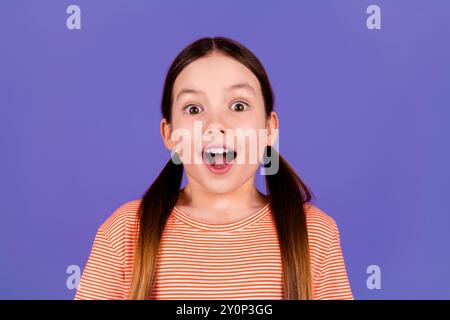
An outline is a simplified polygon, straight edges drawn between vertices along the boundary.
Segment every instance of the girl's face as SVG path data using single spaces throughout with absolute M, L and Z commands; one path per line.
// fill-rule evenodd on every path
M 272 112 L 269 117 L 266 116 L 263 97 L 258 79 L 247 67 L 233 59 L 217 51 L 210 55 L 196 60 L 185 67 L 175 80 L 172 93 L 172 118 L 169 124 L 166 118 L 161 120 L 161 133 L 167 148 L 178 153 L 185 168 L 189 183 L 196 183 L 211 193 L 228 193 L 235 190 L 253 178 L 260 165 L 265 146 L 274 144 L 277 137 L 278 121 L 276 113 Z M 219 154 L 220 150 L 212 150 L 207 147 L 213 146 L 224 146 L 236 153 Z M 223 170 L 219 168 L 228 163 Z

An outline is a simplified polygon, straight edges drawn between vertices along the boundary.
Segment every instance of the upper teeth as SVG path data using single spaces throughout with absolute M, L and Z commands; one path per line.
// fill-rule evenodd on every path
M 220 147 L 210 147 L 212 148 L 207 148 L 206 147 L 205 152 L 217 154 L 220 153 L 225 153 L 233 151 L 234 150 L 226 148 Z

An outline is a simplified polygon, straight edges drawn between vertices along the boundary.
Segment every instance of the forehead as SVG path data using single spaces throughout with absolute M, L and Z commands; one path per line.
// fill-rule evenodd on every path
M 260 95 L 260 86 L 257 77 L 245 66 L 234 59 L 223 54 L 214 52 L 213 54 L 196 60 L 185 67 L 175 80 L 173 90 L 173 96 L 176 97 L 181 90 L 190 89 L 202 91 L 207 94 L 220 93 L 234 85 L 246 83 L 254 88 L 255 94 Z

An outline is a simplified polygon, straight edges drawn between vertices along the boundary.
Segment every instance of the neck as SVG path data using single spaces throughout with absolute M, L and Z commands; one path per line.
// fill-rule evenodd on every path
M 189 179 L 187 185 L 180 192 L 179 205 L 190 208 L 212 213 L 214 212 L 223 214 L 235 212 L 241 212 L 246 209 L 250 210 L 261 207 L 263 205 L 267 202 L 266 196 L 259 191 L 254 185 L 254 179 L 252 178 L 238 188 L 228 193 L 217 193 L 206 189 L 192 179 Z

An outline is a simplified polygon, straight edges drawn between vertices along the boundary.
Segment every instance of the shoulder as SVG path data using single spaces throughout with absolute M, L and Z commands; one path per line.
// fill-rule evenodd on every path
M 130 231 L 134 232 L 137 224 L 138 214 L 140 204 L 143 199 L 135 199 L 122 204 L 116 208 L 104 222 L 100 225 L 99 229 L 107 238 L 112 240 L 120 238 L 126 236 Z
M 308 202 L 305 206 L 305 211 L 307 223 L 308 231 L 311 236 L 316 236 L 322 238 L 323 240 L 330 239 L 336 236 L 337 228 L 337 224 L 335 220 L 329 215 L 315 205 Z
M 337 245 L 340 245 L 339 231 L 335 219 L 316 206 L 308 203 L 305 208 L 307 222 L 308 236 L 311 260 L 312 268 L 315 277 L 317 277 L 323 265 L 330 254 L 334 254 L 334 251 Z
M 335 219 L 313 204 L 305 204 L 305 211 L 307 223 L 308 237 L 312 262 L 317 264 L 321 263 L 331 248 L 339 239 L 339 233 L 337 224 Z

